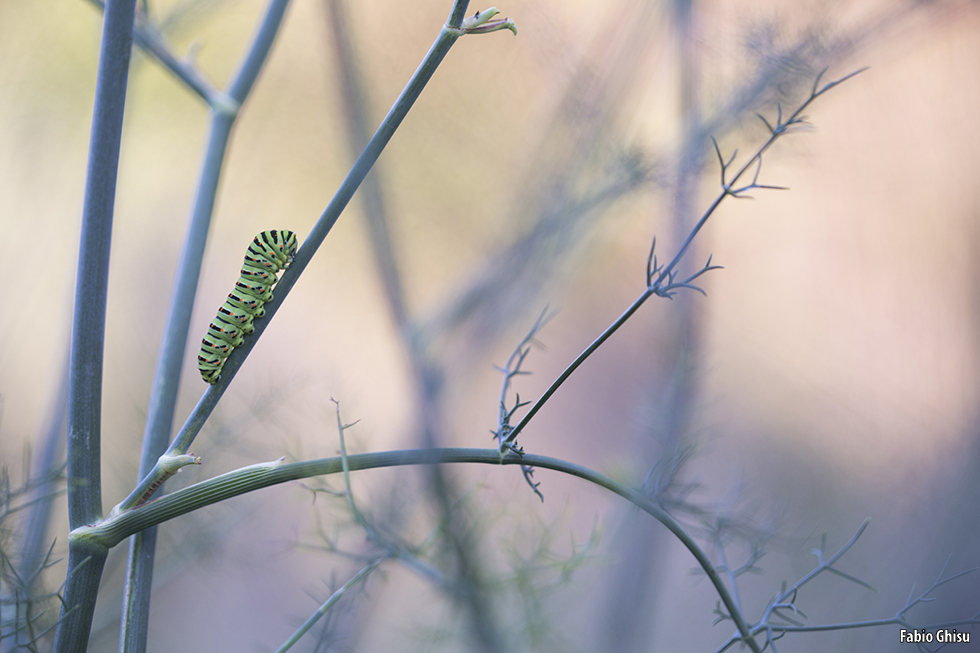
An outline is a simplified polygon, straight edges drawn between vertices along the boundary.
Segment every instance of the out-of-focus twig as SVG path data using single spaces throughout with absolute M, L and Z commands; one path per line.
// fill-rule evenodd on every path
M 191 60 L 179 58 L 174 52 L 174 47 L 156 25 L 150 21 L 145 9 L 141 9 L 136 15 L 133 38 L 136 45 L 161 64 L 208 104 L 215 112 L 235 114 L 241 105 L 234 98 L 214 86 L 193 63 Z M 105 0 L 88 0 L 93 4 L 105 9 Z

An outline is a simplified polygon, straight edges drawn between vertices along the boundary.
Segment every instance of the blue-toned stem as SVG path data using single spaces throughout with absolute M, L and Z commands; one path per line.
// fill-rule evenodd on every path
M 573 372 L 603 343 L 651 296 L 670 286 L 675 271 L 698 234 L 725 198 L 729 196 L 740 197 L 747 190 L 754 188 L 779 188 L 758 185 L 756 178 L 744 188 L 736 188 L 735 184 L 755 165 L 760 162 L 763 154 L 782 136 L 789 133 L 788 128 L 803 121 L 802 112 L 820 95 L 865 70 L 861 69 L 829 84 L 818 90 L 820 75 L 809 98 L 784 120 L 780 117 L 775 127 L 766 122 L 770 130 L 770 136 L 729 180 L 725 176 L 727 169 L 734 161 L 735 152 L 726 164 L 718 150 L 722 173 L 722 190 L 692 228 L 670 262 L 664 266 L 654 280 L 647 279 L 647 287 L 637 300 L 585 350 L 571 363 L 534 404 L 510 433 L 510 439 L 514 440 L 541 408 Z
M 63 607 L 54 642 L 53 653 L 86 653 L 94 611 L 102 574 L 109 550 L 95 543 L 76 542 L 69 545 L 68 576 L 62 594 Z
M 205 247 L 228 143 L 238 112 L 212 104 L 210 126 L 193 206 L 175 275 L 167 321 L 154 378 L 144 435 L 139 474 L 141 481 L 132 496 L 136 499 L 163 476 L 163 470 L 157 470 L 158 461 L 167 448 L 172 428 L 182 365 L 189 332 L 194 300 L 197 291 Z M 157 529 L 153 528 L 136 535 L 131 539 L 123 601 L 120 652 L 135 653 L 145 651 Z M 284 16 L 289 0 L 272 0 L 238 70 L 229 84 L 226 95 L 239 107 L 244 104 L 268 55 Z
M 227 93 L 239 106 L 243 104 L 250 93 L 270 51 L 282 22 L 289 0 L 271 0 L 262 21 L 240 66 L 233 76 L 227 88 Z
M 653 288 L 648 288 L 597 338 L 569 365 L 534 404 L 509 434 L 509 440 L 514 441 L 518 435 L 536 414 L 571 374 L 596 350 L 631 317 L 654 292 Z
M 446 24 L 449 27 L 455 29 L 460 28 L 467 11 L 469 0 L 455 0 L 454 4 Z
M 69 371 L 68 416 L 68 506 L 70 527 L 75 528 L 101 520 L 100 427 L 101 417 L 103 358 L 108 272 L 113 213 L 128 72 L 132 46 L 135 0 L 111 0 L 106 8 L 97 78 L 81 230 Z M 86 650 L 105 553 L 99 546 L 93 551 L 77 543 L 69 545 L 69 566 L 63 597 L 62 619 L 57 629 L 54 650 L 63 653 Z M 90 562 L 78 569 L 84 559 Z
M 130 57 L 135 0 L 116 0 L 106 9 L 90 144 L 77 274 L 70 360 L 68 428 L 68 500 L 70 524 L 72 528 L 101 519 L 100 442 L 101 395 L 107 287 L 112 223 L 129 61 Z
M 188 337 L 194 300 L 197 291 L 206 241 L 216 197 L 225 153 L 235 117 L 212 113 L 208 137 L 193 206 L 177 266 L 171 296 L 171 300 L 152 387 L 144 436 L 139 475 L 141 479 L 147 476 L 166 449 L 170 438 L 184 354 Z

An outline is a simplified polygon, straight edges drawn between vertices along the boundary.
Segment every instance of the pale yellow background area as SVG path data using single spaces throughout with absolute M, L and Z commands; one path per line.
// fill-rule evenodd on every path
M 655 460 L 673 345 L 669 331 L 688 302 L 699 334 L 693 374 L 695 391 L 683 439 L 700 447 L 686 474 L 703 484 L 696 498 L 757 506 L 761 517 L 778 512 L 787 531 L 816 534 L 806 545 L 763 561 L 770 573 L 745 581 L 756 612 L 784 579 L 805 574 L 821 530 L 839 547 L 868 516 L 873 523 L 845 566 L 881 590 L 877 595 L 832 579 L 813 589 L 814 622 L 892 616 L 912 586 L 931 583 L 949 554 L 953 572 L 980 564 L 978 410 L 980 154 L 980 11 L 974 2 L 937 2 L 900 13 L 892 3 L 858 2 L 711 2 L 697 5 L 694 42 L 705 112 L 715 109 L 767 56 L 745 45 L 764 23 L 778 24 L 778 40 L 791 41 L 809 29 L 827 41 L 871 25 L 847 56 L 835 61 L 825 79 L 870 67 L 807 110 L 811 127 L 778 142 L 766 156 L 759 181 L 791 189 L 753 192 L 755 200 L 727 200 L 709 222 L 685 270 L 711 255 L 723 267 L 703 279 L 708 295 L 652 300 L 555 395 L 521 440 L 527 451 L 559 457 L 638 482 Z M 381 158 L 379 167 L 410 311 L 420 318 L 437 314 L 535 215 L 526 190 L 563 163 L 546 135 L 577 70 L 620 77 L 603 129 L 659 166 L 658 178 L 613 205 L 556 267 L 554 278 L 509 316 L 500 338 L 467 355 L 465 337 L 444 346 L 447 445 L 485 447 L 496 424 L 501 365 L 546 303 L 559 310 L 528 360 L 534 375 L 517 380 L 522 399 L 534 398 L 643 290 L 643 268 L 653 235 L 662 259 L 676 246 L 671 186 L 680 139 L 678 45 L 668 24 L 668 7 L 637 2 L 517 0 L 498 6 L 521 30 L 463 39 L 455 45 Z M 19 479 L 25 447 L 39 435 L 53 401 L 68 341 L 102 12 L 84 0 L 0 0 L 0 259 L 5 267 L 0 325 L 0 461 Z M 182 472 L 174 488 L 259 460 L 331 457 L 338 449 L 331 396 L 341 401 L 353 451 L 416 447 L 416 406 L 401 340 L 389 317 L 356 195 L 192 447 L 206 464 Z M 200 164 L 208 117 L 203 104 L 155 62 L 136 52 L 128 93 L 113 232 L 104 373 L 102 475 L 106 511 L 125 496 L 135 479 L 144 418 L 176 262 Z M 304 239 L 350 166 L 335 57 L 321 1 L 296 0 L 232 137 L 209 238 L 175 422 L 181 424 L 205 388 L 194 365 L 199 338 L 233 282 L 249 240 L 261 229 L 293 229 Z M 319 544 L 314 516 L 324 505 L 293 483 L 202 511 L 162 527 L 149 651 L 272 651 L 352 571 L 348 563 L 298 544 Z M 549 603 L 561 644 L 536 650 L 601 650 L 628 524 L 644 519 L 600 489 L 541 471 L 544 505 L 531 494 L 516 469 L 451 469 L 461 487 L 477 486 L 495 562 L 505 561 L 504 542 L 532 540 L 536 519 L 551 525 L 558 549 L 599 522 L 604 535 L 599 557 Z M 360 56 L 375 127 L 446 21 L 450 1 L 351 2 L 352 37 Z M 464 630 L 440 592 L 393 564 L 349 614 L 350 650 L 438 650 L 428 629 Z M 730 632 L 727 624 L 710 629 L 715 598 L 687 552 L 659 538 L 646 641 L 663 650 L 713 650 Z M 167 33 L 180 53 L 195 49 L 198 67 L 219 86 L 231 75 L 264 4 L 151 2 L 155 17 L 193 6 Z M 365 505 L 385 505 L 393 492 L 411 507 L 422 490 L 415 471 L 385 470 L 355 476 Z M 123 545 L 107 568 L 91 651 L 115 651 Z M 885 629 L 797 638 L 791 650 L 895 650 L 896 630 Z M 723 152 L 751 153 L 766 135 L 750 112 L 718 137 Z M 636 19 L 652 26 L 629 71 L 610 67 L 619 35 Z M 975 589 L 952 588 L 937 619 L 980 610 Z M 709 150 L 694 210 L 703 211 L 718 192 L 718 164 Z M 52 532 L 63 555 L 68 531 L 62 501 Z M 808 75 L 784 108 L 813 82 Z M 775 106 L 756 107 L 772 121 Z

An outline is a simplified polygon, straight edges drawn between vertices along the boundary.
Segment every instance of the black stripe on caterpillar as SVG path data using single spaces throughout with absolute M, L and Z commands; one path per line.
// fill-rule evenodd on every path
M 253 320 L 264 316 L 264 304 L 272 299 L 272 289 L 277 281 L 277 272 L 289 267 L 297 251 L 298 243 L 295 233 L 287 230 L 268 230 L 257 235 L 247 250 L 240 276 L 228 298 L 218 310 L 216 318 L 212 321 L 204 338 L 198 360 L 198 366 L 203 380 L 210 384 L 217 383 L 225 360 L 234 348 L 242 344 L 244 336 L 254 331 Z

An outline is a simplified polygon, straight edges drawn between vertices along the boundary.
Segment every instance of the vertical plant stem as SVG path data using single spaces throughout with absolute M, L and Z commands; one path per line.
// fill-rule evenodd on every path
M 200 274 L 207 236 L 216 199 L 225 155 L 233 126 L 239 112 L 211 105 L 209 133 L 194 202 L 175 276 L 166 326 L 153 384 L 145 431 L 138 479 L 148 478 L 161 455 L 166 451 L 172 428 L 181 371 Z M 146 648 L 157 526 L 131 537 L 123 602 L 119 650 L 128 653 L 142 653 Z M 270 51 L 288 5 L 288 0 L 272 0 L 238 71 L 229 84 L 227 94 L 239 108 L 245 102 Z
M 101 520 L 100 434 L 103 361 L 108 271 L 113 212 L 128 72 L 132 46 L 135 0 L 110 0 L 106 7 L 97 79 L 83 212 L 73 322 L 69 377 L 68 416 L 68 507 L 70 528 L 74 529 Z M 96 596 L 107 552 L 104 547 L 71 542 L 61 621 L 57 630 L 54 650 L 61 653 L 86 651 Z

